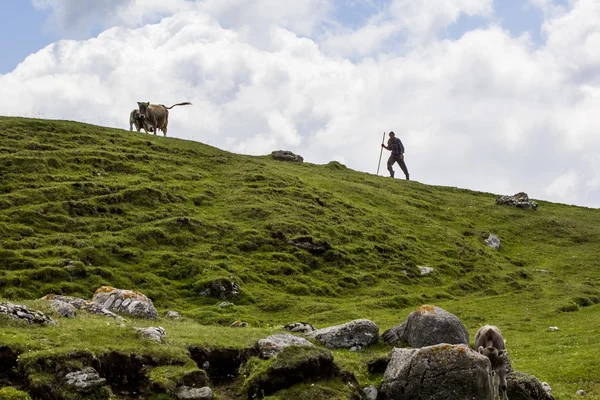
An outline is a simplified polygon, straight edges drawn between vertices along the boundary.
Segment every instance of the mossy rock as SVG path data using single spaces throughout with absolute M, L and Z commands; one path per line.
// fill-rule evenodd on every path
M 31 400 L 31 397 L 26 393 L 12 387 L 5 387 L 0 389 L 0 399 L 5 400 Z
M 150 387 L 152 392 L 174 394 L 178 386 L 184 386 L 201 388 L 209 385 L 209 379 L 205 371 L 196 367 L 195 363 L 191 362 L 183 366 L 163 366 L 154 368 L 147 374 L 150 381 Z
M 296 346 L 292 346 L 285 349 L 274 358 L 268 361 L 263 361 L 253 357 L 246 365 L 248 377 L 243 387 L 250 398 L 267 396 L 300 383 L 312 382 L 329 379 L 340 375 L 340 369 L 335 365 L 332 353 L 327 350 L 316 348 Z

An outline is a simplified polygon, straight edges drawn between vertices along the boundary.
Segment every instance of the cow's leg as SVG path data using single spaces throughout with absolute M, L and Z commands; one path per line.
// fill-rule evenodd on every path
M 166 124 L 163 128 L 163 133 L 165 138 L 167 135 L 167 127 Z

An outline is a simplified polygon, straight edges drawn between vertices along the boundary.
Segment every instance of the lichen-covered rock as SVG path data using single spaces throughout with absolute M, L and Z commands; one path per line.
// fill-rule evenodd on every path
M 296 384 L 316 380 L 325 380 L 340 375 L 339 368 L 335 365 L 332 353 L 328 350 L 320 349 L 316 347 L 300 347 L 292 346 L 286 348 L 281 352 L 270 362 L 266 368 L 257 372 L 251 373 L 244 385 L 249 398 L 268 396 L 283 389 L 291 387 Z
M 140 318 L 151 319 L 157 318 L 158 314 L 151 300 L 140 292 L 128 290 L 123 290 L 107 286 L 102 286 L 96 290 L 92 299 L 93 302 L 105 309 L 112 311 L 129 315 Z
M 178 388 L 176 392 L 176 398 L 179 400 L 213 400 L 214 396 L 212 390 L 208 387 L 196 388 L 185 386 L 181 386 L 183 387 Z
M 93 367 L 87 367 L 79 371 L 69 373 L 65 375 L 64 380 L 65 384 L 73 389 L 78 392 L 85 393 L 89 393 L 106 384 L 106 379 L 100 377 L 98 373 Z
M 355 347 L 356 351 L 377 343 L 379 334 L 379 327 L 373 322 L 366 319 L 355 320 L 341 325 L 315 330 L 307 335 L 317 340 L 327 347 L 332 348 L 345 348 L 349 349 Z
M 466 345 L 457 345 L 441 344 L 417 349 L 403 349 L 395 348 L 392 353 L 391 360 L 385 372 L 378 399 L 383 400 L 449 400 L 464 399 L 493 400 L 493 393 L 491 369 L 488 359 L 471 349 Z
M 513 206 L 521 208 L 532 209 L 534 210 L 537 209 L 538 205 L 537 203 L 529 199 L 528 195 L 524 192 L 520 192 L 512 196 L 504 195 L 506 196 L 501 196 L 496 198 L 496 204 Z
M 315 329 L 311 324 L 304 322 L 298 322 L 289 324 L 283 326 L 283 329 L 288 330 L 292 332 L 299 333 L 307 333 L 315 331 Z
M 469 336 L 468 332 L 460 320 L 454 315 L 438 307 L 428 305 L 424 305 L 409 315 L 405 321 L 400 325 L 389 329 L 383 333 L 382 338 L 384 342 L 391 344 L 408 345 L 415 348 L 430 346 L 443 343 L 452 344 L 469 344 Z
M 494 234 L 490 234 L 488 238 L 485 241 L 486 244 L 490 247 L 496 250 L 499 250 L 501 245 L 500 239 L 495 235 Z
M 41 312 L 36 310 L 29 310 L 26 306 L 4 302 L 0 304 L 0 314 L 6 315 L 13 319 L 25 322 L 29 324 L 52 325 L 56 325 L 55 321 Z
M 137 328 L 136 330 L 140 336 L 147 339 L 152 340 L 156 342 L 161 343 L 166 336 L 166 331 L 161 327 L 148 327 L 146 328 Z
M 272 158 L 276 160 L 288 162 L 297 162 L 302 163 L 304 158 L 299 155 L 297 155 L 290 151 L 279 150 L 277 151 L 273 151 L 271 154 Z
M 315 346 L 310 342 L 303 338 L 288 334 L 274 334 L 264 339 L 260 339 L 257 344 L 257 346 L 260 356 L 264 358 L 272 358 L 288 347 L 293 346 Z
M 93 314 L 98 315 L 106 316 L 114 319 L 120 322 L 124 322 L 124 319 L 118 315 L 91 301 L 75 297 L 49 294 L 41 298 L 44 300 L 49 301 L 52 303 L 59 302 L 68 304 L 72 306 L 78 310 L 85 310 Z
M 553 400 L 553 397 L 547 393 L 542 384 L 536 377 L 523 373 L 524 372 L 513 371 L 507 375 L 507 395 L 510 400 Z
M 59 300 L 55 300 L 51 301 L 51 306 L 57 313 L 63 317 L 68 318 L 74 318 L 76 315 L 76 308 L 72 305 L 66 302 Z

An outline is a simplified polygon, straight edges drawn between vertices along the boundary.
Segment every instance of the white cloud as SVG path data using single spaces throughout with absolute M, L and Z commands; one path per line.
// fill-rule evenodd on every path
M 375 173 L 382 131 L 394 130 L 405 143 L 407 164 L 413 180 L 508 194 L 525 191 L 532 197 L 600 206 L 599 167 L 600 123 L 596 117 L 600 104 L 600 63 L 592 49 L 600 16 L 592 0 L 573 1 L 573 8 L 545 21 L 548 43 L 535 49 L 527 36 L 514 37 L 498 26 L 471 31 L 455 41 L 438 39 L 430 33 L 456 19 L 459 13 L 489 13 L 484 2 L 444 0 L 444 16 L 433 10 L 422 29 L 427 45 L 377 52 L 379 39 L 363 41 L 365 29 L 344 32 L 355 39 L 356 51 L 329 36 L 302 37 L 326 18 L 328 2 L 315 0 L 319 17 L 305 21 L 292 15 L 311 12 L 300 5 L 290 13 L 267 0 L 256 4 L 272 11 L 267 17 L 250 8 L 247 0 L 208 0 L 154 24 L 137 27 L 114 27 L 87 41 L 60 41 L 27 58 L 13 72 L 0 76 L 0 107 L 4 114 L 71 119 L 127 129 L 129 113 L 139 100 L 167 104 L 190 100 L 194 106 L 176 108 L 171 111 L 169 136 L 192 139 L 237 152 L 263 155 L 280 148 L 298 152 L 309 162 L 323 163 L 336 159 L 355 169 Z M 393 19 L 369 21 L 368 26 L 410 25 L 399 11 Z M 341 56 L 347 53 L 371 55 L 352 61 Z M 396 1 L 394 7 L 408 7 L 407 2 Z

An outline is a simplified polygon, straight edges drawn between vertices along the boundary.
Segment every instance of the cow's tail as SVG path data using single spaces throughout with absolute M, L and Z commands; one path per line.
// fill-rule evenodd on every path
M 175 104 L 170 107 L 167 107 L 163 105 L 161 105 L 167 109 L 172 109 L 173 107 L 187 105 L 192 105 L 192 103 L 190 102 L 182 102 L 184 103 L 179 103 Z

